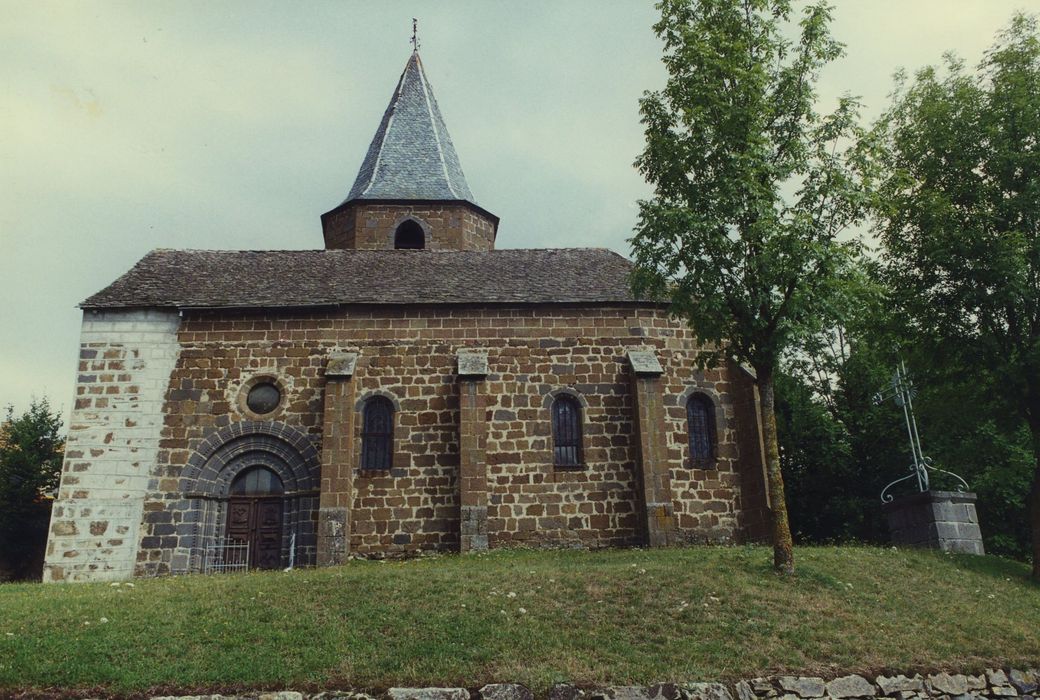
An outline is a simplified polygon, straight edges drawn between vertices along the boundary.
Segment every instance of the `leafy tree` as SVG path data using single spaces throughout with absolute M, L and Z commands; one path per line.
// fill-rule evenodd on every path
M 915 383 L 922 391 L 915 403 L 925 451 L 941 468 L 951 470 L 964 477 L 978 497 L 977 510 L 987 552 L 1028 559 L 1030 544 L 1028 511 L 1024 496 L 1029 493 L 1034 461 L 1028 428 L 1017 413 L 1009 409 L 1000 379 L 986 368 L 965 364 L 959 356 L 935 357 L 922 361 L 909 354 L 907 358 L 915 363 Z M 940 474 L 936 481 L 942 487 L 943 480 Z
M 777 416 L 783 468 L 791 488 L 791 517 L 796 539 L 817 542 L 855 540 L 881 542 L 886 534 L 879 495 L 885 484 L 906 466 L 908 458 L 901 420 L 891 411 L 895 406 L 876 405 L 873 397 L 891 375 L 894 355 L 888 333 L 884 291 L 876 282 L 873 266 L 862 259 L 841 295 L 832 304 L 819 331 L 806 335 L 793 351 L 784 357 L 783 371 L 777 378 Z
M 994 377 L 1004 413 L 1011 413 L 1028 428 L 1032 441 L 1033 473 L 1030 499 L 1034 578 L 1040 579 L 1040 46 L 1036 18 L 1017 14 L 974 72 L 966 69 L 963 62 L 947 54 L 945 75 L 931 67 L 919 71 L 912 82 L 899 75 L 892 105 L 876 126 L 878 162 L 885 175 L 879 186 L 879 233 L 884 246 L 884 261 L 898 311 L 904 314 L 917 341 L 932 357 L 956 357 L 962 368 Z
M 938 466 L 963 476 L 978 495 L 978 512 L 987 551 L 1022 558 L 1029 548 L 1028 523 L 1022 496 L 1028 489 L 1032 467 L 1030 440 L 1020 418 L 1006 410 L 996 377 L 984 367 L 969 367 L 956 355 L 931 356 L 927 344 L 906 343 L 907 331 L 891 313 L 891 291 L 884 286 L 877 264 L 867 262 L 832 307 L 821 332 L 809 335 L 784 360 L 776 381 L 778 434 L 785 480 L 790 488 L 790 516 L 795 541 L 824 542 L 851 540 L 885 542 L 886 530 L 879 496 L 886 483 L 906 474 L 911 460 L 902 412 L 892 401 L 876 404 L 872 396 L 887 386 L 898 360 L 907 359 L 918 393 L 913 402 L 925 452 Z M 941 473 L 933 473 L 932 483 L 938 488 L 955 487 L 956 481 Z M 904 493 L 914 487 L 908 482 L 896 493 Z
M 838 286 L 854 245 L 838 243 L 837 235 L 860 216 L 864 199 L 853 170 L 854 154 L 847 144 L 858 135 L 856 103 L 846 96 L 827 117 L 815 112 L 815 85 L 822 67 L 842 54 L 842 46 L 829 35 L 830 8 L 822 3 L 807 6 L 794 28 L 789 0 L 662 0 L 655 30 L 664 43 L 668 80 L 665 89 L 646 93 L 640 103 L 647 144 L 636 165 L 654 188 L 654 198 L 640 202 L 640 217 L 631 242 L 637 266 L 632 279 L 635 292 L 670 302 L 672 312 L 688 321 L 700 340 L 711 349 L 700 356 L 705 366 L 727 359 L 752 366 L 761 397 L 769 491 L 773 512 L 774 569 L 786 573 L 793 572 L 793 555 L 774 416 L 774 383 L 780 356 L 813 328 Z
M 38 401 L 34 400 L 26 412 L 16 418 L 13 407 L 8 406 L 6 419 L 0 426 L 0 549 L 10 570 L 25 575 L 29 562 L 37 559 L 45 544 L 49 505 L 44 497 L 58 486 L 65 442 L 61 434 L 62 421 L 59 415 L 51 410 L 47 399 Z

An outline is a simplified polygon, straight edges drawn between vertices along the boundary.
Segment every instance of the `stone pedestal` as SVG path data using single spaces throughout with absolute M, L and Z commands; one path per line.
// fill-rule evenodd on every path
M 350 550 L 350 508 L 353 495 L 353 483 L 354 406 L 355 384 L 352 380 L 357 357 L 356 352 L 330 355 L 326 368 L 321 465 L 321 484 L 318 519 L 317 564 L 323 566 L 339 564 L 346 560 Z
M 460 552 L 484 551 L 488 549 L 488 522 L 486 456 L 487 425 L 484 380 L 488 371 L 486 353 L 461 350 L 458 354 L 460 423 L 459 430 L 460 452 L 459 487 L 460 517 Z
M 898 498 L 883 506 L 887 518 L 892 543 L 897 545 L 939 549 L 945 551 L 979 554 L 985 554 L 975 506 L 976 494 L 968 492 L 956 492 L 931 490 Z
M 666 429 L 660 377 L 663 370 L 654 353 L 647 351 L 628 351 L 628 357 L 632 373 L 632 394 L 636 432 L 638 436 L 640 474 L 636 478 L 641 502 L 641 513 L 647 545 L 651 547 L 665 546 L 675 541 L 677 532 L 670 486 Z

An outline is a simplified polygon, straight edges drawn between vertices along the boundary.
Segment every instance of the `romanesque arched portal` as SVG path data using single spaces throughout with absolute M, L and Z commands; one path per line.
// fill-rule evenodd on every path
M 207 438 L 190 458 L 182 477 L 181 488 L 189 503 L 189 520 L 194 526 L 189 559 L 189 571 L 201 572 L 249 568 L 278 568 L 290 565 L 312 565 L 315 559 L 316 527 L 320 472 L 319 456 L 309 438 L 299 430 L 278 422 L 243 421 L 224 428 Z

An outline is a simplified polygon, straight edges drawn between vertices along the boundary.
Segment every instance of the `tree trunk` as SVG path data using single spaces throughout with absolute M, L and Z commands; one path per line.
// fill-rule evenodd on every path
M 793 547 L 788 515 L 784 485 L 781 470 L 774 405 L 774 385 L 771 373 L 759 373 L 758 379 L 766 456 L 767 485 L 772 509 L 774 558 L 773 566 L 777 573 L 788 575 L 794 573 Z
M 1028 506 L 1032 544 L 1032 578 L 1040 583 L 1040 416 L 1030 415 L 1029 420 L 1033 446 L 1034 471 Z

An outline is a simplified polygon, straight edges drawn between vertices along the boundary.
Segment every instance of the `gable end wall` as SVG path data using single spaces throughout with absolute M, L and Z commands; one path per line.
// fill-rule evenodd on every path
M 147 481 L 157 458 L 162 422 L 162 410 L 169 378 L 178 358 L 177 330 L 181 319 L 176 311 L 131 310 L 98 312 L 84 311 L 76 388 L 58 496 L 53 508 L 43 575 L 44 581 L 89 581 L 118 580 L 132 577 L 136 557 Z

